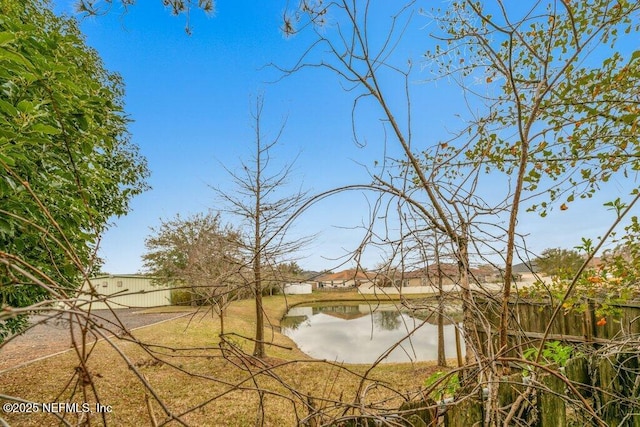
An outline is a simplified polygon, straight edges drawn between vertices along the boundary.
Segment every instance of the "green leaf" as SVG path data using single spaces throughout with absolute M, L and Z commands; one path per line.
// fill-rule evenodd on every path
M 7 32 L 0 32 L 0 46 L 4 45 L 14 40 L 15 40 L 15 36 L 13 33 Z
M 1 47 L 0 48 L 0 62 L 6 61 L 11 62 L 22 65 L 26 67 L 31 68 L 32 66 L 31 62 L 27 60 L 24 56 L 18 54 Z
M 35 105 L 34 103 L 27 100 L 22 100 L 18 102 L 17 106 L 18 110 L 24 113 L 30 113 L 35 110 Z
M 4 162 L 6 164 L 11 167 L 15 166 L 15 162 L 13 158 L 3 155 L 5 154 L 0 153 L 0 161 Z
M 33 132 L 34 131 L 39 132 L 51 135 L 57 135 L 61 133 L 61 130 L 57 128 L 47 124 L 43 124 L 40 123 L 36 124 L 32 127 Z
M 89 155 L 91 154 L 93 150 L 93 146 L 89 141 L 85 140 L 83 140 L 80 145 L 81 145 L 81 149 L 83 154 L 85 155 Z
M 16 116 L 18 115 L 18 111 L 13 105 L 8 102 L 4 100 L 0 100 L 0 110 L 7 114 L 11 116 Z

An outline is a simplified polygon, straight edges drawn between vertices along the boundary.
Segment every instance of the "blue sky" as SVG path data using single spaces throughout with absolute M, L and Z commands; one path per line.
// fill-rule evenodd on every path
M 232 188 L 227 174 L 220 164 L 234 171 L 253 151 L 253 134 L 250 110 L 256 95 L 265 94 L 264 126 L 268 136 L 275 134 L 285 119 L 287 124 L 280 145 L 274 153 L 277 162 L 287 162 L 298 156 L 292 179 L 292 189 L 303 187 L 317 193 L 339 186 L 370 181 L 363 165 L 373 167 L 374 161 L 382 159 L 385 149 L 376 113 L 365 108 L 358 117 L 369 143 L 362 149 L 353 142 L 351 124 L 353 93 L 344 91 L 336 77 L 320 70 L 307 70 L 273 84 L 281 74 L 266 64 L 292 65 L 312 40 L 306 36 L 285 39 L 279 29 L 286 2 L 272 1 L 258 3 L 246 0 L 218 1 L 216 14 L 210 18 L 195 10 L 191 17 L 192 37 L 184 32 L 185 17 L 172 17 L 159 0 L 140 0 L 124 15 L 116 6 L 109 15 L 83 19 L 80 23 L 88 44 L 98 51 L 108 69 L 120 73 L 126 83 L 126 110 L 133 121 L 130 128 L 132 138 L 149 162 L 152 189 L 134 200 L 131 214 L 114 220 L 114 226 L 104 235 L 100 253 L 105 261 L 104 270 L 111 273 L 132 273 L 140 270 L 145 238 L 161 218 L 169 219 L 179 213 L 184 216 L 209 209 L 218 210 L 215 194 L 209 187 Z M 319 235 L 298 261 L 305 269 L 335 269 L 339 262 L 331 261 L 357 246 L 363 231 L 350 229 L 369 221 L 366 194 L 348 193 L 325 200 L 308 210 L 297 223 L 293 233 Z M 448 137 L 447 129 L 455 129 L 459 122 L 455 115 L 466 111 L 460 91 L 443 83 L 436 85 L 420 83 L 429 76 L 420 74 L 418 65 L 412 84 L 417 143 L 427 146 Z M 567 212 L 555 211 L 543 220 L 531 214 L 521 216 L 521 231 L 531 234 L 530 248 L 538 251 L 548 247 L 571 247 L 579 243 L 580 237 L 596 237 L 604 230 L 603 219 L 596 215 L 567 215 L 578 210 L 592 211 L 606 199 L 576 202 Z M 428 19 L 416 14 L 399 50 L 399 57 L 411 58 L 419 64 L 420 53 L 430 48 Z M 56 0 L 56 11 L 71 12 L 71 0 Z M 365 267 L 373 267 L 381 258 L 372 252 L 365 259 Z M 607 198 L 627 184 L 614 181 Z M 395 146 L 385 147 L 392 155 Z

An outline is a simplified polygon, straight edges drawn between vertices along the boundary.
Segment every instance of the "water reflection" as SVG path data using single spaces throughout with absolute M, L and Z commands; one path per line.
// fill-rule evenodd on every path
M 408 338 L 385 359 L 386 362 L 402 362 L 432 360 L 437 359 L 437 326 L 428 322 L 435 321 L 435 316 L 418 316 L 429 321 L 422 320 L 400 312 L 394 305 L 373 307 L 365 304 L 359 305 L 336 305 L 297 307 L 290 310 L 281 323 L 282 333 L 293 339 L 301 350 L 314 358 L 332 360 L 349 363 L 372 363 L 382 354 L 417 328 Z M 455 357 L 455 324 L 449 324 L 444 327 L 446 357 Z
M 379 328 L 383 330 L 393 331 L 401 328 L 403 324 L 402 317 L 399 313 L 390 311 L 382 311 L 377 315 L 373 317 L 373 318 Z

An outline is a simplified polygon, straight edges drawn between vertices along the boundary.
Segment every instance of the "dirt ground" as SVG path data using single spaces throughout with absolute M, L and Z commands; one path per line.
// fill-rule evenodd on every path
M 14 338 L 4 344 L 0 349 L 0 372 L 22 364 L 31 361 L 70 349 L 72 345 L 69 316 L 64 314 L 62 317 L 50 318 L 44 315 L 38 315 L 30 318 L 33 327 L 21 335 Z M 121 309 L 115 310 L 117 317 L 109 310 L 95 310 L 92 314 L 92 319 L 113 334 L 120 334 L 123 330 L 121 324 L 129 330 L 153 324 L 181 316 L 186 313 L 144 313 L 142 309 Z M 76 336 L 80 336 L 78 323 L 74 323 L 73 328 L 76 332 Z

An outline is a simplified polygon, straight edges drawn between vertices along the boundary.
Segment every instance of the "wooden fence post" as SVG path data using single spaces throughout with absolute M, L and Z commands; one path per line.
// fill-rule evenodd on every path
M 593 387 L 591 383 L 591 379 L 589 373 L 589 361 L 583 356 L 568 359 L 565 368 L 565 375 L 574 385 L 583 397 L 590 398 L 592 394 Z
M 422 401 L 412 401 L 403 403 L 400 408 L 400 415 L 412 426 L 419 427 L 428 426 L 428 427 L 437 425 L 438 416 L 436 411 L 438 411 L 436 402 L 430 399 Z
M 498 403 L 500 407 L 505 407 L 511 405 L 516 399 L 518 395 L 524 391 L 523 378 L 521 373 L 518 373 L 502 377 L 498 387 Z
M 449 407 L 445 415 L 445 425 L 448 427 L 478 427 L 483 425 L 483 407 L 482 402 L 473 397 L 472 397 L 459 401 L 453 406 Z
M 624 422 L 624 426 L 640 426 L 640 412 L 638 400 L 640 388 L 638 370 L 638 359 L 636 354 L 624 352 L 603 357 L 597 363 L 598 396 L 600 404 L 599 411 L 608 425 L 619 425 Z
M 544 386 L 537 391 L 538 395 L 538 405 L 540 420 L 540 427 L 564 427 L 567 425 L 566 418 L 566 408 L 565 401 L 563 397 L 565 393 L 565 384 L 563 380 L 553 375 L 545 374 L 540 376 L 540 383 Z
M 593 340 L 595 324 L 595 305 L 593 300 L 588 299 L 584 315 L 583 332 L 586 342 L 592 342 Z

